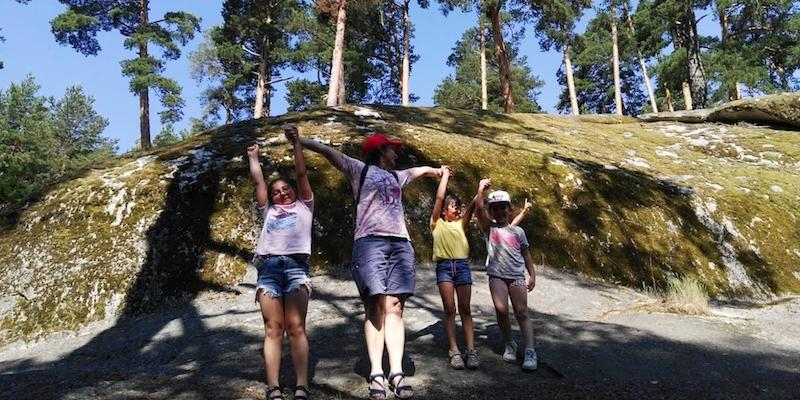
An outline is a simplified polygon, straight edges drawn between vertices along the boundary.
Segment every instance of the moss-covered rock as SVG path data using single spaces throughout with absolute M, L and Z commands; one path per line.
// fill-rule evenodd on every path
M 206 290 L 228 290 L 242 279 L 260 227 L 244 154 L 245 147 L 256 140 L 263 145 L 262 162 L 266 174 L 291 174 L 291 151 L 279 130 L 283 122 L 297 122 L 303 133 L 357 156 L 363 135 L 376 130 L 405 139 L 408 145 L 400 160 L 401 166 L 450 164 L 457 172 L 450 188 L 464 199 L 471 198 L 480 177 L 492 177 L 495 187 L 508 190 L 518 206 L 528 197 L 534 204 L 533 212 L 523 223 L 535 262 L 635 287 L 663 286 L 670 276 L 697 277 L 715 297 L 762 297 L 800 291 L 800 233 L 797 229 L 800 198 L 800 136 L 793 131 L 713 124 L 643 123 L 627 118 L 581 118 L 547 115 L 476 113 L 448 109 L 350 106 L 337 109 L 323 109 L 225 126 L 157 151 L 118 159 L 111 166 L 89 171 L 79 178 L 56 185 L 17 216 L 0 234 L 0 343 L 34 339 L 55 331 L 75 331 L 92 321 L 147 312 Z M 310 178 L 318 200 L 313 235 L 313 268 L 334 268 L 348 263 L 352 241 L 352 194 L 344 177 L 319 156 L 307 151 Z M 403 190 L 409 227 L 419 261 L 430 260 L 431 244 L 428 222 L 436 182 L 425 178 Z M 484 258 L 485 249 L 475 228 L 469 234 L 474 259 Z
M 777 94 L 739 100 L 727 103 L 715 108 L 709 116 L 708 121 L 729 122 L 751 122 L 790 126 L 800 128 L 800 93 L 782 93 Z

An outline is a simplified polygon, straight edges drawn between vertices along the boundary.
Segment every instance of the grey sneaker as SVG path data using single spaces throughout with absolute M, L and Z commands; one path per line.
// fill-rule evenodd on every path
M 465 353 L 466 357 L 466 364 L 467 368 L 472 369 L 476 369 L 480 366 L 480 361 L 476 351 L 472 350 Z
M 525 354 L 524 361 L 521 367 L 525 370 L 536 370 L 538 366 L 537 355 L 534 348 L 525 348 Z
M 502 357 L 504 361 L 513 363 L 516 362 L 517 358 L 516 354 L 517 350 L 517 344 L 514 340 L 506 344 L 504 353 L 503 353 Z
M 464 369 L 465 367 L 464 361 L 460 352 L 458 351 L 449 351 L 448 353 L 450 361 L 450 366 L 455 369 L 458 370 Z

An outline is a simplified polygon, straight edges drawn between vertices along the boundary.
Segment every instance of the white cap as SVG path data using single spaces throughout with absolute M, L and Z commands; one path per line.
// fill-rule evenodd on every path
M 510 203 L 511 202 L 510 195 L 505 191 L 493 191 L 495 192 L 491 192 L 488 196 L 488 204 L 498 203 L 502 202 L 506 202 Z

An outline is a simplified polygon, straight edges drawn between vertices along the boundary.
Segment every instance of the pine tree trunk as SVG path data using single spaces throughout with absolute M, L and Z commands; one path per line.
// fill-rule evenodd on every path
M 684 99 L 685 110 L 692 110 L 693 108 L 693 102 L 691 86 L 688 82 L 683 82 L 682 86 Z
M 622 1 L 626 18 L 632 36 L 633 36 L 636 49 L 637 55 L 642 73 L 642 77 L 644 85 L 650 101 L 652 112 L 658 112 L 658 108 L 656 100 L 649 78 L 645 61 L 643 55 L 639 46 L 635 39 L 635 29 L 628 9 L 627 2 Z
M 272 82 L 273 68 L 271 63 L 266 63 L 265 75 L 268 79 L 265 83 L 262 116 L 269 117 L 271 114 L 271 102 L 272 86 Z
M 573 115 L 579 115 L 580 113 L 579 108 L 574 81 L 573 69 L 570 56 L 569 55 L 569 50 L 570 48 L 568 43 L 564 43 L 564 49 L 563 54 L 567 79 L 567 83 L 571 106 L 571 111 Z
M 410 53 L 410 23 L 409 6 L 410 0 L 405 0 L 403 7 L 403 50 L 402 73 L 401 83 L 402 103 L 403 106 L 409 106 L 409 95 Z
M 142 150 L 147 150 L 151 148 L 149 114 L 149 88 L 145 88 L 139 91 L 140 108 L 139 112 L 140 116 L 140 140 Z M 140 21 L 140 27 L 143 28 L 149 24 L 149 0 L 141 0 Z M 139 47 L 139 58 L 144 60 L 144 59 L 148 58 L 148 49 L 147 42 L 143 42 Z
M 483 23 L 482 11 L 483 9 L 483 0 L 481 0 L 479 7 L 480 7 L 478 15 L 479 19 L 480 39 L 480 59 L 481 81 L 481 110 L 488 110 L 488 90 L 487 79 L 486 56 L 486 46 L 485 29 Z
M 346 94 L 345 85 L 344 70 L 343 66 L 339 70 L 339 75 L 337 81 L 338 81 L 337 100 L 337 105 L 342 105 L 346 104 Z
M 665 88 L 665 97 L 667 104 L 669 113 L 670 112 L 675 112 L 673 100 L 670 90 L 667 88 Z
M 616 11 L 616 1 L 611 0 L 610 14 L 611 24 L 612 48 L 612 63 L 615 99 L 615 108 L 616 114 L 621 115 L 623 114 L 622 98 L 621 93 L 620 70 L 619 61 L 618 38 Z
M 730 50 L 728 46 L 730 37 L 730 33 L 728 29 L 729 17 L 727 9 L 720 7 L 718 10 L 718 17 L 720 24 L 721 32 L 720 41 L 721 49 L 724 54 L 728 54 Z M 727 86 L 727 96 L 728 100 L 734 100 L 738 99 L 738 82 L 723 82 L 723 85 Z
M 686 14 L 684 18 L 685 24 L 684 28 L 687 40 L 685 42 L 687 52 L 689 81 L 691 91 L 692 103 L 694 107 L 705 108 L 707 105 L 707 84 L 700 52 L 699 43 L 699 39 L 697 31 L 697 27 L 694 12 L 690 2 L 685 9 Z
M 502 92 L 504 103 L 504 109 L 506 113 L 515 113 L 515 104 L 513 96 L 513 92 L 510 80 L 510 70 L 508 57 L 503 38 L 502 29 L 500 22 L 501 3 L 494 3 L 488 7 L 487 14 L 490 18 L 492 22 L 493 37 L 494 45 L 494 51 L 500 71 L 500 76 Z
M 339 104 L 339 99 L 344 94 L 338 92 L 343 86 L 343 82 L 338 82 L 343 76 L 343 57 L 344 39 L 346 24 L 346 12 L 347 0 L 340 0 L 337 16 L 335 41 L 331 65 L 331 71 L 329 81 L 329 88 L 326 102 L 327 106 L 335 106 Z
M 259 64 L 259 70 L 257 78 L 257 82 L 253 118 L 258 119 L 265 115 L 263 110 L 264 108 L 264 102 L 266 87 L 267 68 L 267 64 L 264 53 L 262 50 L 261 55 L 261 61 Z

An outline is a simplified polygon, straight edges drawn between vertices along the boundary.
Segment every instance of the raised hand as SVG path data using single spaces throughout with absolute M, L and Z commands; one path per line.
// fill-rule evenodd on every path
M 479 183 L 478 190 L 479 193 L 482 193 L 491 186 L 491 179 L 487 178 L 483 178 Z
M 254 144 L 252 145 L 247 147 L 247 150 L 246 150 L 248 157 L 253 158 L 258 158 L 259 150 L 259 146 L 258 144 Z
M 440 176 L 449 178 L 453 176 L 453 172 L 452 168 L 448 165 L 442 165 L 440 168 Z
M 296 125 L 284 125 L 283 130 L 284 130 L 284 134 L 288 141 L 293 144 L 299 139 L 300 135 L 299 136 L 299 131 Z
M 525 198 L 524 207 L 523 205 L 522 212 L 524 213 L 528 213 L 532 208 L 533 204 L 530 202 L 529 202 L 528 198 Z

